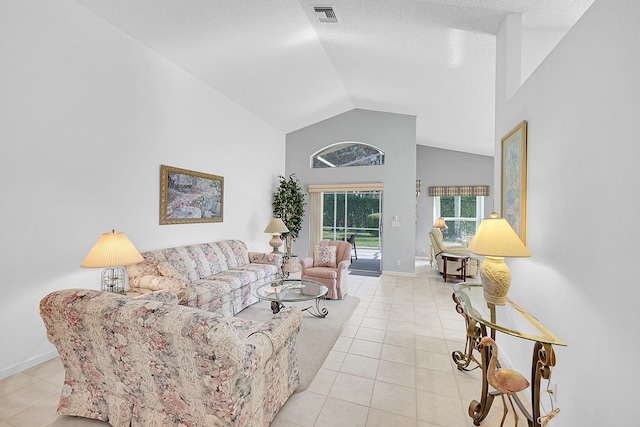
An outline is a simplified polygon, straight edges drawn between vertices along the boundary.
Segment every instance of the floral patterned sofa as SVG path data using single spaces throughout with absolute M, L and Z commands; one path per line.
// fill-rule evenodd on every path
M 258 322 L 223 316 L 207 311 L 179 305 L 175 292 L 161 291 L 134 298 L 123 295 L 86 289 L 67 289 L 51 293 L 40 301 L 40 313 L 46 327 L 48 339 L 56 346 L 65 370 L 65 378 L 58 408 L 58 414 L 86 417 L 105 421 L 114 426 L 268 426 L 279 410 L 300 383 L 295 343 L 301 320 L 300 310 L 292 307 L 283 309 L 268 322 Z
M 147 293 L 159 290 L 172 290 L 178 294 L 179 304 L 214 312 L 226 316 L 232 316 L 259 300 L 251 294 L 251 289 L 278 278 L 283 257 L 279 254 L 256 252 L 249 252 L 244 242 L 237 240 L 224 240 L 216 242 L 170 248 L 141 253 L 146 261 L 127 267 L 130 288 L 139 293 Z

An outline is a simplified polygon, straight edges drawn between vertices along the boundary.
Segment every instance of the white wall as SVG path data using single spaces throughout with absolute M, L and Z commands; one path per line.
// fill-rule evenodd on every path
M 535 30 L 523 30 L 521 34 L 522 55 L 521 62 L 522 62 L 521 69 L 522 74 L 521 81 L 524 82 L 535 70 L 562 38 L 566 34 L 566 30 L 553 29 Z
M 293 173 L 301 180 L 305 192 L 310 184 L 327 184 L 384 182 L 384 187 L 382 202 L 382 271 L 413 275 L 415 271 L 415 256 L 413 251 L 415 235 L 416 126 L 416 118 L 413 116 L 359 109 L 355 109 L 290 133 L 286 137 L 286 165 L 287 175 Z M 385 152 L 385 164 L 380 166 L 369 166 L 311 169 L 309 157 L 319 150 L 331 144 L 345 141 L 354 141 L 366 143 L 376 146 Z M 294 246 L 296 253 L 305 257 L 309 252 L 309 221 L 307 204 L 303 228 Z M 391 227 L 392 218 L 397 215 L 400 227 Z M 400 265 L 395 264 L 400 259 Z
M 636 324 L 640 287 L 635 279 L 640 250 L 638 243 L 637 216 L 640 147 L 636 125 L 640 116 L 640 52 L 638 48 L 640 3 L 635 0 L 597 0 L 509 101 L 505 101 L 504 83 L 498 80 L 496 153 L 500 153 L 500 138 L 522 120 L 528 120 L 528 154 L 527 245 L 532 253 L 532 258 L 507 260 L 513 277 L 510 295 L 569 345 L 565 348 L 556 348 L 558 362 L 552 377 L 558 385 L 558 402 L 561 412 L 550 426 L 629 426 L 637 417 L 634 405 L 640 377 L 635 366 L 635 357 L 640 349 Z M 503 340 L 502 349 L 512 365 L 522 372 L 529 373 L 531 343 Z M 503 75 L 506 62 L 503 50 L 498 51 L 498 76 Z M 500 178 L 500 155 L 495 162 L 496 186 Z M 498 45 L 505 46 L 499 36 Z
M 271 200 L 278 176 L 284 172 L 284 134 L 259 119 L 74 2 L 26 1 L 0 3 L 0 159 L 2 204 L 0 210 L 0 272 L 0 322 L 1 326 L 0 379 L 54 356 L 38 312 L 39 300 L 53 290 L 72 287 L 99 288 L 100 270 L 84 270 L 78 266 L 101 233 L 112 230 L 124 231 L 141 251 L 176 245 L 240 237 L 254 250 L 270 250 L 264 228 L 271 217 Z M 225 182 L 224 223 L 159 226 L 159 181 L 161 164 L 224 176 Z

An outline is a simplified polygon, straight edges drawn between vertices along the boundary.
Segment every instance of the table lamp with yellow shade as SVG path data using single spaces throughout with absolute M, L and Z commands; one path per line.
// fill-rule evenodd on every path
M 101 290 L 106 291 L 120 293 L 124 293 L 125 271 L 122 267 L 142 262 L 144 259 L 133 244 L 124 233 L 113 230 L 111 233 L 103 233 L 82 262 L 80 266 L 84 268 L 105 268 L 102 273 L 101 278 Z
M 498 218 L 494 211 L 489 218 L 483 219 L 468 247 L 471 252 L 485 256 L 485 259 L 480 266 L 480 274 L 486 302 L 504 306 L 511 281 L 511 275 L 509 269 L 504 261 L 504 257 L 526 257 L 531 256 L 530 250 L 526 247 L 505 218 Z

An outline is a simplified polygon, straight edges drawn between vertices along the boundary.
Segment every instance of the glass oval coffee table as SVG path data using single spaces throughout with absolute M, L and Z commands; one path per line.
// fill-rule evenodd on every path
M 259 299 L 264 300 L 271 301 L 271 309 L 274 314 L 278 313 L 284 306 L 283 302 L 298 302 L 310 300 L 315 300 L 315 306 L 306 307 L 301 311 L 307 311 L 314 316 L 324 318 L 329 313 L 326 308 L 320 308 L 319 303 L 320 299 L 326 295 L 328 288 L 320 283 L 314 281 L 303 279 L 286 279 L 276 280 L 262 285 L 253 290 L 252 294 Z

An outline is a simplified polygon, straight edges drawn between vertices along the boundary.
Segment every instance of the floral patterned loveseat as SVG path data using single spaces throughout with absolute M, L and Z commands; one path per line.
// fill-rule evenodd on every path
M 53 292 L 40 301 L 40 313 L 46 327 L 48 339 L 57 347 L 66 374 L 58 408 L 58 414 L 86 417 L 106 421 L 115 427 L 134 426 L 268 426 L 279 410 L 299 384 L 296 339 L 301 320 L 300 310 L 292 307 L 283 309 L 268 322 L 258 322 L 223 316 L 207 311 L 179 305 L 175 292 L 161 291 L 134 298 L 123 295 L 86 289 L 69 289 Z
M 127 267 L 130 288 L 141 293 L 147 293 L 159 290 L 172 290 L 178 294 L 179 304 L 214 312 L 226 316 L 232 316 L 259 300 L 251 294 L 251 289 L 278 278 L 283 257 L 279 254 L 256 252 L 249 252 L 244 242 L 237 240 L 225 240 L 216 242 L 169 248 L 141 253 L 145 261 Z

